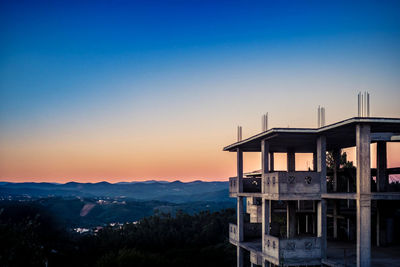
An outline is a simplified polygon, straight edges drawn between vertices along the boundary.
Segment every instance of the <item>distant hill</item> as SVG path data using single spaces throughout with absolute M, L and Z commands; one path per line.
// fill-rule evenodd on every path
M 209 201 L 220 202 L 229 201 L 228 182 L 205 182 L 201 181 L 187 182 L 173 181 L 175 182 L 156 181 L 155 180 L 140 182 L 125 182 L 112 184 L 107 182 L 91 183 L 84 183 L 70 182 L 65 184 L 47 183 L 16 183 L 0 182 L 0 197 L 3 199 L 10 197 L 30 197 L 34 198 L 57 197 L 87 197 L 94 198 L 99 197 L 122 198 L 141 200 L 151 200 L 166 201 L 175 203 L 179 203 L 201 201 Z

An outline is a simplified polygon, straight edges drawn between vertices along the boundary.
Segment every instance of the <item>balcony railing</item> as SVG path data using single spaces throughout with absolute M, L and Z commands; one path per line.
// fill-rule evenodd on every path
M 251 240 L 256 238 L 260 238 L 262 234 L 262 227 L 261 223 L 244 223 L 244 227 L 243 229 L 244 233 L 243 239 L 244 237 L 244 241 L 247 240 Z M 229 226 L 229 237 L 230 241 L 234 243 L 238 241 L 239 240 L 238 236 L 239 236 L 238 230 L 238 226 L 235 224 L 230 223 Z
M 305 262 L 318 262 L 321 257 L 321 238 L 317 237 L 292 238 L 290 239 L 282 239 L 268 235 L 265 235 L 264 240 L 264 254 L 276 265 L 280 265 L 285 263 L 297 264 L 301 265 Z
M 276 194 L 290 194 L 294 193 L 307 194 L 315 194 L 320 193 L 320 172 L 299 171 L 297 172 L 276 172 L 263 174 L 263 193 Z
M 261 185 L 262 179 L 260 178 L 256 178 L 253 177 L 249 178 L 244 178 L 242 179 L 243 187 L 243 193 L 261 193 Z M 232 177 L 230 178 L 229 179 L 229 193 L 231 194 L 238 193 L 238 181 L 237 177 Z
M 237 242 L 238 240 L 238 229 L 236 224 L 234 224 L 230 223 L 229 226 L 229 240 L 232 242 Z

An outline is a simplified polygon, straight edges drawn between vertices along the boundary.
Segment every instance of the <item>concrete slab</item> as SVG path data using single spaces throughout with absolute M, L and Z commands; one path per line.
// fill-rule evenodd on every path
M 328 241 L 327 258 L 323 263 L 328 266 L 344 266 L 349 267 L 356 266 L 356 243 L 352 243 L 337 241 Z M 372 247 L 371 254 L 371 266 L 378 267 L 384 267 L 388 266 L 393 267 L 400 267 L 400 246 L 392 246 L 388 247 Z

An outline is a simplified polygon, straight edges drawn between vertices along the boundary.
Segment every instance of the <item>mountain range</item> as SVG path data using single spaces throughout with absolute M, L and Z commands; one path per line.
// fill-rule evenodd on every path
M 34 198 L 55 197 L 88 197 L 93 198 L 97 197 L 124 198 L 138 200 L 151 200 L 166 201 L 174 203 L 180 203 L 198 201 L 229 201 L 228 182 L 207 182 L 201 181 L 185 182 L 177 181 L 171 182 L 150 180 L 141 182 L 132 182 L 110 183 L 106 182 L 92 183 L 85 183 L 71 182 L 63 184 L 53 183 L 36 183 L 28 182 L 22 183 L 0 182 L 0 197 L 5 198 L 10 197 L 30 197 Z

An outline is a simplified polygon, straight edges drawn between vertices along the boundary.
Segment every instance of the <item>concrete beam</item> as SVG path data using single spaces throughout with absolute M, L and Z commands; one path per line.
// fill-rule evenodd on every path
M 356 127 L 356 153 L 357 175 L 357 249 L 357 267 L 370 267 L 371 263 L 371 179 L 370 156 L 370 125 L 366 124 L 358 124 Z
M 371 142 L 376 142 L 383 141 L 388 142 L 392 141 L 396 141 L 400 140 L 400 134 L 398 133 L 384 132 L 380 132 L 382 133 L 371 133 Z

